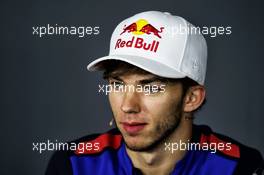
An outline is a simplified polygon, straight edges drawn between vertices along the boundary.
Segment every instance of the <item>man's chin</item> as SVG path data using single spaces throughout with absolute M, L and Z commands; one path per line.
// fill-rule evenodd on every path
M 125 138 L 124 136 L 124 141 L 126 145 L 127 148 L 134 151 L 140 151 L 145 150 L 150 146 L 148 145 L 150 144 L 146 143 L 146 139 L 143 138 L 139 136 L 126 136 Z
M 146 138 L 148 137 L 132 137 L 128 136 L 124 138 L 124 142 L 125 142 L 127 148 L 133 151 L 141 152 L 145 151 L 149 151 L 155 148 L 159 142 L 156 140 L 152 140 L 152 141 L 148 139 Z
M 150 134 L 148 135 L 147 135 L 143 133 L 136 135 L 133 136 L 125 134 L 122 134 L 126 145 L 130 150 L 137 151 L 141 151 L 139 152 L 145 151 L 149 151 L 153 150 L 161 145 L 164 141 L 177 127 L 169 127 L 169 129 L 168 129 L 163 132 L 161 132 L 156 135 L 155 136 Z
M 135 151 L 139 152 L 148 150 L 148 146 L 140 144 L 141 145 L 133 144 L 125 143 L 127 148 L 133 151 Z

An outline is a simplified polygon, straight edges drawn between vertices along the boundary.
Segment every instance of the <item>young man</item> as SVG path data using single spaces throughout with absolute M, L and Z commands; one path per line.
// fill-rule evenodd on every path
M 114 120 L 117 128 L 103 134 L 97 134 L 88 136 L 75 141 L 76 144 L 82 145 L 74 151 L 57 152 L 53 156 L 49 164 L 46 174 L 100 175 L 104 174 L 113 175 L 130 175 L 134 174 L 159 175 L 177 174 L 186 175 L 204 175 L 259 174 L 263 172 L 263 158 L 257 150 L 250 148 L 222 135 L 215 133 L 207 126 L 198 126 L 193 124 L 194 113 L 201 108 L 205 101 L 205 90 L 204 83 L 206 71 L 207 53 L 206 41 L 200 33 L 187 30 L 194 26 L 189 23 L 183 18 L 166 13 L 151 11 L 135 15 L 125 20 L 118 25 L 112 35 L 109 56 L 97 59 L 88 65 L 88 70 L 104 70 L 104 78 L 108 80 L 109 100 L 113 113 Z

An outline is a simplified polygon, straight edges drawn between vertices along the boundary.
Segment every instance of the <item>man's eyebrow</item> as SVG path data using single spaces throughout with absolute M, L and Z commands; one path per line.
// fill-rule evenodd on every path
M 114 79 L 120 81 L 122 81 L 123 83 L 123 81 L 120 77 L 116 76 L 109 76 L 108 79 Z
M 156 77 L 152 77 L 136 81 L 138 82 L 138 83 L 143 85 L 145 84 L 149 84 L 155 82 L 161 82 L 165 83 L 168 81 L 164 78 L 158 77 L 154 76 Z M 118 76 L 110 76 L 109 75 L 108 80 L 111 79 L 112 79 L 123 82 L 125 81 Z
M 152 77 L 150 78 L 137 81 L 140 83 L 138 84 L 148 84 L 154 82 L 165 82 L 167 81 L 163 78 L 156 77 Z

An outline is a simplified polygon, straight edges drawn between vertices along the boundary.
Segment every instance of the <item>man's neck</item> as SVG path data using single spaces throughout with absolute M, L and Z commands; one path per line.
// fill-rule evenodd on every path
M 172 143 L 186 142 L 186 143 L 191 139 L 192 133 L 192 121 L 190 120 L 186 120 L 182 119 L 182 120 L 177 128 L 173 133 L 166 138 L 157 146 L 153 149 L 149 151 L 141 152 L 134 151 L 129 149 L 130 148 L 126 148 L 128 154 L 132 161 L 134 167 L 140 169 L 142 173 L 147 175 L 149 174 L 153 175 L 158 174 L 170 174 L 173 170 L 177 162 L 183 158 L 186 152 L 186 150 L 174 150 L 173 153 L 169 149 L 165 150 L 165 142 L 168 146 L 168 144 L 172 145 Z

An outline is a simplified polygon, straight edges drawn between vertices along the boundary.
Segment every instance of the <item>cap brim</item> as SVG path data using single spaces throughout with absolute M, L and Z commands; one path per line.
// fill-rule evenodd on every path
M 170 78 L 183 78 L 187 76 L 174 69 L 157 61 L 153 60 L 148 59 L 150 58 L 145 58 L 136 56 L 126 55 L 113 55 L 115 56 L 110 55 L 112 56 L 107 56 L 99 58 L 90 63 L 87 67 L 88 70 L 91 71 L 101 70 L 98 66 L 102 61 L 111 60 L 117 60 L 126 62 L 140 68 L 153 74 L 156 75 L 163 77 Z

